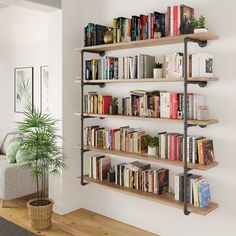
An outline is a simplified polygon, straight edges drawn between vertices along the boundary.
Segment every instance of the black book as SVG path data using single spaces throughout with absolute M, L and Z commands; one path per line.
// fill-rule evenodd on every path
M 203 147 L 204 160 L 204 164 L 207 164 L 205 165 L 212 163 L 215 157 L 214 154 L 213 140 L 207 140 L 202 143 Z
M 194 18 L 194 9 L 185 5 L 181 5 L 180 8 L 181 25 L 180 26 L 180 34 L 190 34 L 194 32 L 194 28 L 192 24 L 191 23 Z
M 100 45 L 105 44 L 104 40 L 104 36 L 108 29 L 108 27 L 107 26 L 99 25 L 96 24 L 95 26 L 94 35 L 95 33 L 94 37 L 95 45 Z
M 92 61 L 90 60 L 86 60 L 85 63 L 85 80 L 92 80 Z
M 169 170 L 167 169 L 160 169 L 158 172 L 158 180 L 159 188 L 158 186 L 159 192 L 158 194 L 160 195 L 164 193 L 164 190 L 169 188 Z

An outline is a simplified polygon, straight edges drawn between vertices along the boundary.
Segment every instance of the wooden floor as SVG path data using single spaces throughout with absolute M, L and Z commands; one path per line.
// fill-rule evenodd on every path
M 55 214 L 53 216 L 52 222 L 52 226 L 49 230 L 39 231 L 33 230 L 29 225 L 29 221 L 26 207 L 26 203 L 29 198 L 24 198 L 13 201 L 7 202 L 7 208 L 0 208 L 0 215 L 6 219 L 11 221 L 20 226 L 38 235 L 43 236 L 105 236 L 103 235 L 110 236 L 154 236 L 155 234 L 150 233 L 108 218 L 83 209 L 81 209 L 63 216 Z

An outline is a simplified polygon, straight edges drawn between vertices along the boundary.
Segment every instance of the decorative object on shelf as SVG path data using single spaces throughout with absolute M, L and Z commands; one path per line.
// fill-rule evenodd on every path
M 197 119 L 200 120 L 209 120 L 209 107 L 207 106 L 199 106 L 197 112 Z
M 157 154 L 158 139 L 157 137 L 147 136 L 145 139 L 144 143 L 145 141 L 145 143 L 148 147 L 148 155 L 151 156 L 156 156 Z
M 48 115 L 44 115 L 34 107 L 27 107 L 24 120 L 18 123 L 17 135 L 16 140 L 19 142 L 20 150 L 28 157 L 23 165 L 23 167 L 31 171 L 32 178 L 35 180 L 37 193 L 37 197 L 27 203 L 29 214 L 31 227 L 38 230 L 49 228 L 51 225 L 51 219 L 53 204 L 53 200 L 47 198 L 47 188 L 48 174 L 57 176 L 60 175 L 62 169 L 66 168 L 64 162 L 64 158 L 62 153 L 62 149 L 57 146 L 58 138 L 56 126 L 57 122 Z
M 110 115 L 118 115 L 118 99 L 119 98 L 113 97 L 111 101 L 110 108 Z
M 155 66 L 153 70 L 153 75 L 154 79 L 162 78 L 163 76 L 163 64 L 158 62 L 158 63 L 155 64 Z
M 115 182 L 115 171 L 114 167 L 115 166 L 111 167 L 107 173 L 107 178 L 108 182 Z
M 157 39 L 162 37 L 161 29 L 158 27 L 156 27 L 154 34 L 154 38 Z
M 49 114 L 49 67 L 47 66 L 41 66 L 40 69 L 40 87 L 41 105 L 41 112 L 44 114 Z
M 208 30 L 205 26 L 205 22 L 206 20 L 204 16 L 202 14 L 198 20 L 197 19 L 193 19 L 192 22 L 192 24 L 194 28 L 194 33 L 204 33 L 208 32 Z
M 105 44 L 109 44 L 113 43 L 113 28 L 111 27 L 110 26 L 104 36 L 104 40 Z
M 24 67 L 20 68 L 15 68 L 14 75 L 14 112 L 17 113 L 24 113 L 25 108 L 28 106 L 33 106 L 34 94 L 34 68 L 32 67 Z

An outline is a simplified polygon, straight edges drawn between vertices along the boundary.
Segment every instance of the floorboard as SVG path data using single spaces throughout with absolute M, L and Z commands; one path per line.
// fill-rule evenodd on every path
M 84 209 L 80 209 L 74 212 L 61 216 L 57 214 L 53 214 L 52 227 L 49 229 L 41 231 L 37 231 L 32 229 L 29 224 L 29 220 L 27 212 L 26 203 L 31 197 L 27 197 L 19 199 L 12 201 L 6 201 L 6 208 L 0 208 L 0 215 L 6 219 L 13 222 L 18 225 L 38 235 L 43 236 L 105 236 L 103 235 L 110 236 L 157 236 L 157 235 L 142 230 L 120 222 L 111 219 Z

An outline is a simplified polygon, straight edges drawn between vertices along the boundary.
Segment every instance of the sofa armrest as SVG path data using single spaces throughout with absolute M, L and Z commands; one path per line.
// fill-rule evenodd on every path
M 0 198 L 4 200 L 12 200 L 18 198 L 35 193 L 36 191 L 36 184 L 32 176 L 31 175 L 30 171 L 23 168 L 23 164 L 10 164 L 5 166 L 5 167 L 0 169 Z

